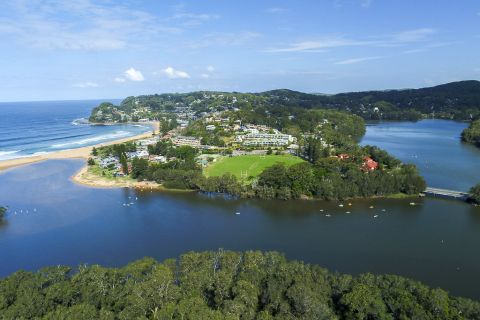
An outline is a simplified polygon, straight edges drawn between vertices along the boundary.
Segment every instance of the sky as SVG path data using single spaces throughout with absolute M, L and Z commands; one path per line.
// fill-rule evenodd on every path
M 480 79 L 480 1 L 466 0 L 459 1 L 443 0 L 241 0 L 196 0 L 180 1 L 154 0 L 9 0 L 0 2 L 0 101 L 60 100 L 118 98 L 134 95 L 205 90 L 256 92 L 284 88 L 306 92 L 324 93 L 425 87 L 453 81 Z

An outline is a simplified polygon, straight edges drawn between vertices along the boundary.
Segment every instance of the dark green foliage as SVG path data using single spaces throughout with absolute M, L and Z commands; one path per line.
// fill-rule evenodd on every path
M 477 184 L 477 185 L 471 188 L 469 192 L 469 196 L 470 200 L 477 204 L 480 204 L 480 184 Z
M 149 166 L 149 161 L 146 159 L 140 159 L 136 157 L 132 160 L 132 170 L 131 174 L 132 178 L 141 180 L 145 178 L 146 178 L 147 171 Z
M 297 199 L 306 196 L 329 200 L 361 197 L 384 196 L 399 193 L 413 195 L 418 194 L 426 188 L 425 182 L 413 165 L 397 165 L 393 171 L 379 170 L 371 172 L 363 172 L 355 159 L 344 161 L 334 158 L 324 158 L 317 161 L 315 165 L 304 163 L 294 165 L 288 168 L 280 164 L 267 168 L 260 174 L 257 186 L 252 189 L 259 198 Z M 392 159 L 388 161 L 395 163 Z
M 4 218 L 6 214 L 7 210 L 7 208 L 5 207 L 1 207 L 0 205 L 0 220 L 1 222 Z
M 418 282 L 397 276 L 365 274 L 357 277 L 332 273 L 318 266 L 295 261 L 288 262 L 280 253 L 251 251 L 240 253 L 220 250 L 216 252 L 190 253 L 182 255 L 178 261 L 172 259 L 159 263 L 148 257 L 121 268 L 104 268 L 100 266 L 80 266 L 74 273 L 67 267 L 56 267 L 46 268 L 35 273 L 19 271 L 0 281 L 0 318 L 5 319 L 240 319 L 427 319 L 480 319 L 480 303 L 468 299 L 451 297 L 442 289 L 431 289 Z
M 92 158 L 88 158 L 87 164 L 90 166 L 96 165 L 95 164 L 95 160 Z
M 469 143 L 476 145 L 478 147 L 480 147 L 480 120 L 476 120 L 471 122 L 468 128 L 467 128 L 462 132 L 462 136 L 461 136 L 463 141 Z
M 139 105 L 151 109 L 151 118 L 165 117 L 178 106 L 182 107 L 192 105 L 197 113 L 214 110 L 224 111 L 226 105 L 234 105 L 247 115 L 249 110 L 256 109 L 256 113 L 265 115 L 273 111 L 280 114 L 286 110 L 303 109 L 334 109 L 348 111 L 370 120 L 407 120 L 414 121 L 426 116 L 434 115 L 438 118 L 465 120 L 480 116 L 480 81 L 460 81 L 428 88 L 416 89 L 357 92 L 344 93 L 333 95 L 324 95 L 303 93 L 290 90 L 275 90 L 254 94 L 248 93 L 206 92 L 202 91 L 182 94 L 173 94 L 151 95 L 126 98 L 119 106 L 115 106 L 110 103 L 103 103 L 92 111 L 91 121 L 98 122 L 119 121 L 127 121 L 119 111 L 129 114 Z M 282 126 L 286 118 L 296 112 L 292 112 L 286 117 L 268 125 L 273 127 Z M 174 126 L 166 121 L 161 125 L 163 133 Z M 249 123 L 258 123 L 255 118 L 248 118 Z M 204 99 L 207 94 L 210 99 Z

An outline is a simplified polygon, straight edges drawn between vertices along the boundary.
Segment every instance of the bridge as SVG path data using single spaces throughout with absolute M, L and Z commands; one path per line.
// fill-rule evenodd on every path
M 422 193 L 428 196 L 437 197 L 456 199 L 465 201 L 469 198 L 469 194 L 466 192 L 452 190 L 444 189 L 437 188 L 427 187 L 425 191 Z

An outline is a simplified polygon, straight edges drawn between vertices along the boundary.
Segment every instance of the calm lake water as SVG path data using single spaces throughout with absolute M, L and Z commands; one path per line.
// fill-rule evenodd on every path
M 428 186 L 463 191 L 467 191 L 474 185 L 480 182 L 480 149 L 460 142 L 460 134 L 468 125 L 467 123 L 442 120 L 425 120 L 417 122 L 387 122 L 368 124 L 367 133 L 360 144 L 376 145 L 388 151 L 406 163 L 415 163 L 427 181 Z
M 104 126 L 94 126 L 84 123 L 85 119 L 89 117 L 91 110 L 102 102 L 101 100 L 88 100 L 84 101 L 55 101 L 0 103 L 0 160 L 19 158 L 67 149 L 77 148 L 119 139 L 150 131 L 151 127 L 147 125 L 126 125 Z M 114 103 L 119 103 L 119 100 L 113 100 Z
M 119 266 L 145 256 L 151 256 L 160 260 L 176 256 L 189 250 L 215 250 L 219 248 L 238 250 L 256 249 L 282 251 L 291 259 L 299 259 L 345 273 L 357 274 L 365 272 L 397 274 L 413 278 L 435 287 L 442 287 L 454 294 L 480 299 L 480 291 L 477 280 L 480 267 L 478 248 L 480 241 L 480 210 L 459 201 L 424 198 L 414 200 L 419 205 L 409 206 L 410 200 L 352 200 L 352 206 L 338 207 L 339 202 L 299 201 L 228 200 L 219 197 L 213 198 L 196 193 L 183 193 L 140 191 L 127 189 L 94 189 L 74 184 L 68 178 L 84 164 L 78 160 L 54 160 L 8 170 L 0 175 L 0 204 L 8 204 L 10 208 L 6 223 L 0 227 L 0 277 L 20 269 L 35 270 L 44 266 L 62 264 L 75 266 L 81 263 Z M 464 147 L 457 142 L 453 150 L 449 144 L 443 144 L 445 157 Z M 373 140 L 379 128 L 369 127 L 365 142 Z M 392 136 L 386 135 L 382 142 L 394 144 L 399 132 Z M 457 178 L 461 172 L 472 168 L 459 168 L 453 176 Z M 391 152 L 399 153 L 402 148 L 399 141 L 400 148 Z M 421 122 L 413 125 L 425 126 Z

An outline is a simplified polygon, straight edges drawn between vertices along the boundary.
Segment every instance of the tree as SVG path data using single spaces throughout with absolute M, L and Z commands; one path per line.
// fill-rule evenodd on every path
M 1 222 L 4 218 L 6 214 L 7 210 L 7 208 L 5 207 L 0 207 L 0 220 Z
M 144 178 L 147 173 L 147 171 L 149 167 L 149 163 L 147 159 L 142 159 L 135 157 L 132 161 L 132 173 L 131 171 L 132 178 L 139 179 Z
M 120 153 L 120 160 L 119 160 L 122 167 L 122 169 L 125 175 L 127 175 L 129 174 L 127 158 L 125 154 L 126 153 Z
M 94 146 L 92 149 L 91 155 L 92 153 L 92 156 L 97 156 L 98 155 L 98 151 Z
M 469 194 L 469 196 L 472 201 L 477 204 L 480 204 L 480 184 L 477 184 L 477 185 L 471 188 Z
M 90 166 L 96 165 L 95 164 L 95 160 L 92 158 L 88 158 L 87 164 Z

